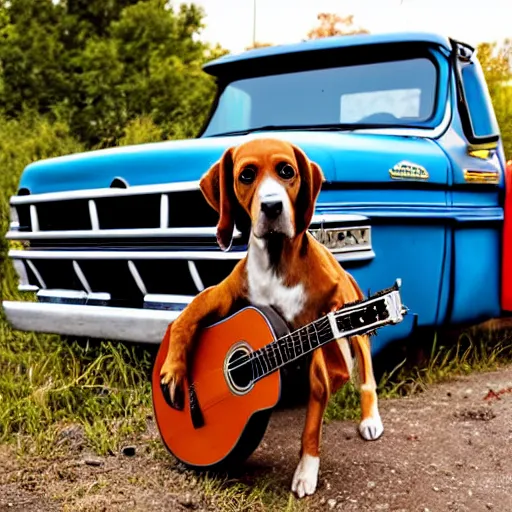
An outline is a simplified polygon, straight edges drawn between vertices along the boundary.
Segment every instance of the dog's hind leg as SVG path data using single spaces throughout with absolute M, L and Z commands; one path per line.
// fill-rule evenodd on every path
M 378 408 L 378 399 L 376 389 L 376 384 L 373 371 L 370 342 L 369 336 L 354 336 L 351 339 L 356 358 L 358 364 L 359 382 L 359 387 L 361 399 L 361 420 L 359 426 L 359 432 L 363 439 L 370 441 L 378 439 L 382 434 L 384 429 Z

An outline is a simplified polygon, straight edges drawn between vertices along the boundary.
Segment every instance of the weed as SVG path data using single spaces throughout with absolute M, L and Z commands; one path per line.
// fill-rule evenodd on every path
M 212 499 L 217 510 L 225 512 L 235 512 L 243 510 L 280 510 L 294 512 L 296 511 L 307 510 L 305 503 L 296 500 L 291 493 L 285 491 L 280 484 L 276 484 L 273 478 L 267 477 L 260 478 L 250 484 L 244 483 L 239 481 L 207 476 L 201 480 L 205 497 Z
M 146 428 L 146 417 L 151 407 L 149 375 L 151 363 L 148 353 L 119 343 L 103 342 L 94 346 L 77 342 L 63 342 L 56 336 L 27 334 L 19 335 L 1 321 L 0 329 L 0 441 L 16 441 L 23 452 L 27 449 L 41 453 L 51 450 L 62 426 L 71 423 L 80 424 L 91 447 L 100 454 L 117 452 L 123 440 Z

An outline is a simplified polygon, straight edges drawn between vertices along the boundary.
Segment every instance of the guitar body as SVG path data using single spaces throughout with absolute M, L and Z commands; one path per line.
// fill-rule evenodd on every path
M 242 374 L 234 381 L 225 370 L 226 364 L 236 365 L 237 358 L 245 356 L 249 352 L 263 347 L 289 332 L 286 323 L 274 310 L 249 306 L 202 330 L 195 339 L 193 353 L 189 363 L 189 374 L 184 385 L 184 406 L 182 410 L 173 409 L 167 401 L 160 383 L 160 370 L 167 354 L 169 339 L 165 338 L 160 347 L 154 365 L 152 377 L 152 393 L 155 418 L 163 443 L 172 455 L 191 469 L 206 471 L 217 471 L 241 463 L 249 457 L 258 446 L 264 436 L 272 410 L 278 403 L 281 391 L 281 371 L 277 371 L 248 386 Z M 192 386 L 194 395 L 190 401 Z

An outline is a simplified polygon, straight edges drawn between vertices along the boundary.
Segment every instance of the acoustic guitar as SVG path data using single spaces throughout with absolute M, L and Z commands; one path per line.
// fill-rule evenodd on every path
M 274 309 L 249 306 L 216 323 L 201 330 L 195 339 L 193 353 L 184 384 L 184 407 L 180 410 L 173 408 L 169 399 L 167 387 L 160 384 L 160 371 L 168 350 L 168 336 L 161 344 L 154 364 L 152 376 L 152 392 L 154 415 L 163 443 L 169 452 L 188 468 L 205 471 L 218 471 L 243 462 L 253 453 L 263 438 L 273 409 L 279 401 L 281 388 L 280 369 L 335 339 L 373 332 L 380 327 L 401 322 L 407 309 L 402 305 L 399 289 L 400 279 L 394 285 L 363 300 L 349 304 L 291 333 L 282 317 Z

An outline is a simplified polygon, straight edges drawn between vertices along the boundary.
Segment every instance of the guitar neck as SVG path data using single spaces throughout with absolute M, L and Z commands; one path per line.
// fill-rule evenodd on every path
M 401 322 L 406 311 L 402 304 L 399 289 L 401 282 L 397 281 L 394 286 L 377 293 L 368 298 L 346 305 L 337 311 L 331 313 L 274 341 L 266 346 L 251 353 L 250 359 L 252 365 L 254 382 L 284 366 L 335 340 L 351 336 L 370 333 L 383 326 Z

